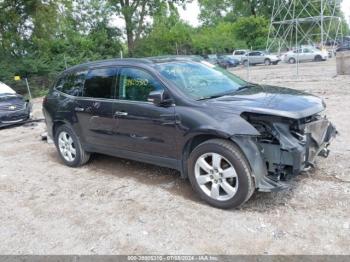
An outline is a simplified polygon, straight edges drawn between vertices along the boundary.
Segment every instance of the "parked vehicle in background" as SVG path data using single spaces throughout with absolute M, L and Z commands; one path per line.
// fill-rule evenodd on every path
M 189 58 L 159 58 L 108 60 L 87 63 L 70 68 L 61 74 L 43 101 L 43 110 L 46 120 L 48 135 L 53 138 L 59 155 L 64 163 L 71 167 L 81 166 L 89 160 L 90 154 L 95 152 L 150 163 L 179 170 L 184 178 L 189 178 L 193 188 L 199 196 L 213 206 L 223 208 L 238 207 L 248 200 L 256 190 L 264 192 L 272 192 L 288 188 L 287 180 L 314 166 L 316 156 L 327 157 L 329 152 L 327 148 L 336 133 L 336 129 L 321 112 L 325 110 L 325 104 L 321 98 L 299 91 L 286 88 L 248 83 L 227 71 L 223 70 L 204 61 L 194 61 Z
M 324 45 L 327 46 L 336 46 L 340 43 L 336 40 L 334 39 L 329 39 L 325 41 L 324 40 Z
M 224 68 L 236 67 L 237 66 L 240 64 L 240 60 L 239 60 L 235 58 L 231 55 L 219 55 L 218 58 L 218 65 Z
M 277 65 L 281 60 L 279 56 L 270 54 L 266 52 L 260 51 L 253 51 L 246 54 L 246 55 L 242 57 L 242 63 L 244 66 L 262 64 L 269 65 L 274 64 L 272 65 Z
M 350 41 L 348 42 L 344 42 L 340 45 L 337 47 L 336 52 L 349 51 L 350 51 Z
M 31 107 L 31 103 L 27 100 L 21 95 L 17 94 L 14 90 L 5 84 L 0 81 L 0 127 L 12 125 L 22 123 L 30 118 Z
M 297 62 L 297 61 L 301 62 L 310 61 L 324 61 L 328 59 L 329 55 L 328 51 L 326 50 L 322 50 L 324 51 L 311 47 L 303 47 L 296 50 L 290 51 L 284 54 L 283 56 L 283 60 L 288 63 L 293 64 Z
M 218 58 L 216 54 L 210 54 L 208 55 L 203 55 L 204 60 L 214 65 L 218 65 Z
M 242 58 L 250 51 L 247 50 L 235 50 L 232 55 L 233 55 L 233 57 L 241 62 L 242 62 Z

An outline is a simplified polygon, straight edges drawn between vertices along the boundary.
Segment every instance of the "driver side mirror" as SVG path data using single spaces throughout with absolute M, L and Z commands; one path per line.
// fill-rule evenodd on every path
M 169 96 L 164 90 L 157 90 L 149 93 L 147 101 L 152 103 L 157 106 L 170 106 L 173 102 L 173 101 Z

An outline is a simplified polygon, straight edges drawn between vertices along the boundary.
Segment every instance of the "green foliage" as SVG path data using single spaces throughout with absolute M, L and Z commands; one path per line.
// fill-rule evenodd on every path
M 249 48 L 256 49 L 264 49 L 266 45 L 266 39 L 268 32 L 268 23 L 269 23 L 267 19 L 261 16 L 254 17 L 253 15 L 249 17 L 243 17 L 238 19 L 234 26 L 234 30 L 237 35 L 241 37 L 240 39 L 244 41 Z
M 235 23 L 221 22 L 216 25 L 209 27 L 209 26 L 201 28 L 197 30 L 193 37 L 193 45 L 195 52 L 199 54 L 218 53 L 227 53 L 232 51 L 237 48 L 245 48 L 246 46 L 244 42 L 238 39 L 237 35 L 235 31 Z
M 160 55 L 226 53 L 238 48 L 264 49 L 267 36 L 269 19 L 273 4 L 273 0 L 199 0 L 201 26 L 194 28 L 180 19 L 177 8 L 180 5 L 184 5 L 192 0 L 0 0 L 0 80 L 10 85 L 22 94 L 26 92 L 25 83 L 21 81 L 17 82 L 13 81 L 14 75 L 27 76 L 34 95 L 41 95 L 45 93 L 53 79 L 65 68 L 87 61 L 117 57 L 122 50 L 125 55 L 142 57 Z M 349 34 L 349 27 L 344 22 L 343 27 L 344 34 Z M 325 15 L 329 15 L 329 10 L 325 10 Z M 341 15 L 341 11 L 337 9 L 337 15 Z M 121 26 L 120 20 L 124 21 Z
M 192 45 L 192 40 L 191 36 L 193 32 L 193 28 L 192 28 L 187 24 L 180 20 L 177 10 L 172 10 L 169 15 L 165 12 L 158 13 L 154 20 L 154 24 L 152 29 L 148 34 L 138 41 L 135 48 L 135 56 L 154 56 L 168 54 L 186 54 L 190 53 L 190 49 Z
M 26 92 L 22 82 L 13 82 L 14 75 L 28 76 L 35 93 L 40 94 L 49 87 L 50 83 L 56 75 L 67 67 L 88 61 L 115 57 L 119 56 L 119 52 L 123 49 L 120 30 L 109 26 L 108 19 L 111 11 L 106 2 L 95 0 L 77 0 L 74 6 L 71 1 L 49 1 L 29 0 L 13 1 L 0 1 L 0 10 L 7 10 L 0 13 L 0 81 L 4 81 L 14 87 L 17 91 Z
M 146 21 L 146 17 L 155 17 L 167 10 L 173 11 L 172 10 L 176 9 L 175 4 L 183 5 L 189 0 L 109 0 L 109 2 L 114 8 L 115 12 L 119 14 L 124 19 L 125 25 L 125 32 L 128 48 L 128 53 L 130 57 L 134 56 L 134 51 L 143 34 L 146 32 L 150 25 Z

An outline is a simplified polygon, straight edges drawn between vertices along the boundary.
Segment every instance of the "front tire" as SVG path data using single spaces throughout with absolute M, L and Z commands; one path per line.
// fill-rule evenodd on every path
M 271 65 L 271 60 L 269 59 L 265 59 L 264 62 L 265 65 L 267 66 Z
M 296 59 L 294 58 L 289 58 L 288 62 L 291 64 L 295 64 L 296 63 Z
M 201 198 L 211 205 L 220 208 L 237 208 L 248 200 L 251 196 L 255 189 L 251 172 L 248 162 L 239 148 L 232 142 L 220 139 L 213 139 L 205 142 L 196 147 L 191 153 L 189 158 L 188 169 L 189 179 L 194 190 L 198 193 Z
M 67 166 L 74 167 L 78 167 L 83 165 L 88 162 L 90 158 L 90 154 L 83 149 L 80 141 L 73 130 L 67 125 L 62 125 L 57 128 L 55 135 L 55 144 L 58 152 L 62 160 Z
M 320 55 L 316 55 L 314 59 L 314 61 L 319 62 L 323 60 L 321 56 Z

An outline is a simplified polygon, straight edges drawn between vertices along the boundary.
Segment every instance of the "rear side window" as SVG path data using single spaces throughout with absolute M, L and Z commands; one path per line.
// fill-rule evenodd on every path
M 113 98 L 113 88 L 115 81 L 115 74 L 116 70 L 113 68 L 102 68 L 98 69 L 94 69 L 90 71 L 89 72 L 85 81 L 84 94 L 85 97 L 100 98 Z
M 76 72 L 70 73 L 59 79 L 56 85 L 55 89 L 72 96 L 82 96 L 84 83 L 87 72 L 85 71 L 78 71 L 80 72 Z

